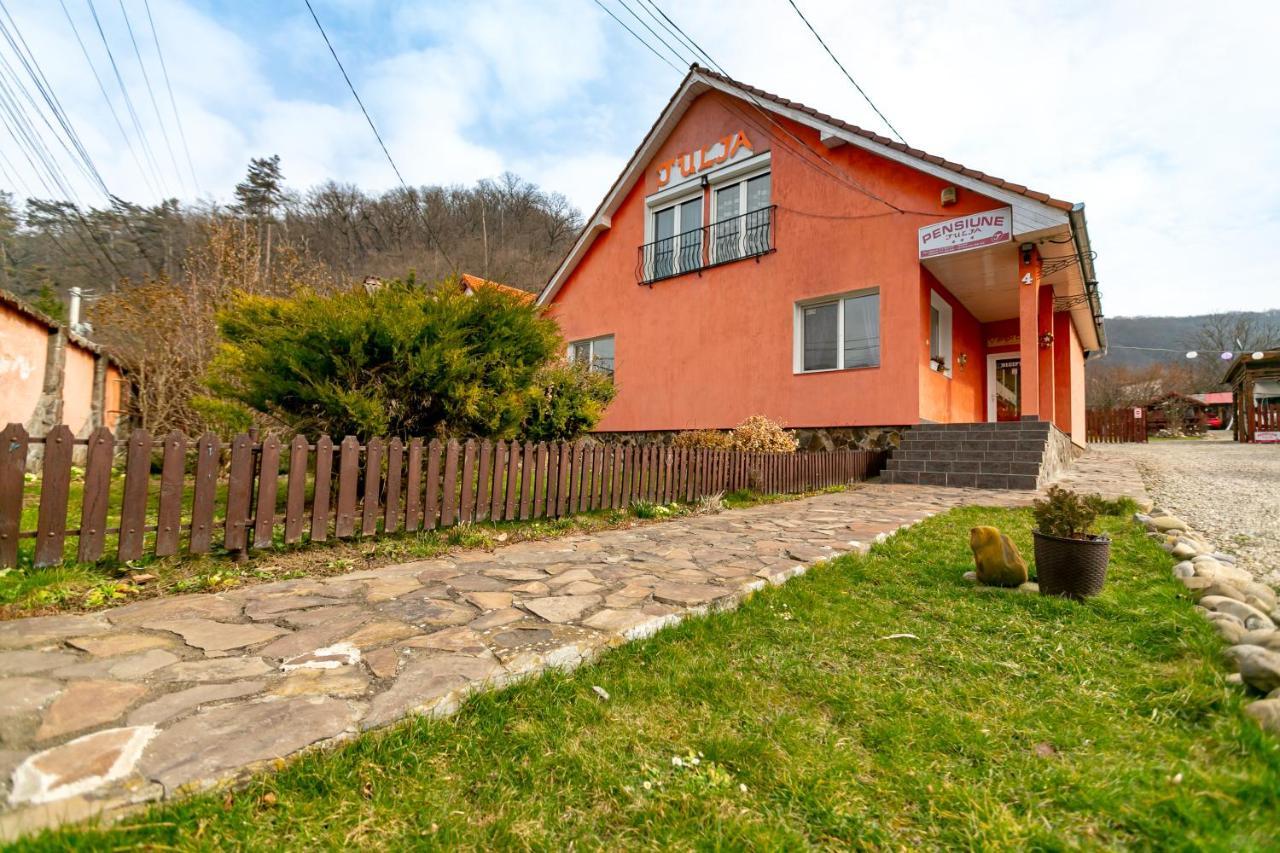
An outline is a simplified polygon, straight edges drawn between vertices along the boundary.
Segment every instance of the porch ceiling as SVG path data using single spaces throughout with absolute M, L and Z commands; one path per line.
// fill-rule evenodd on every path
M 982 323 L 1018 317 L 1018 246 L 1023 242 L 1035 242 L 1044 260 L 1043 283 L 1052 286 L 1055 297 L 1063 299 L 1084 294 L 1084 283 L 1078 263 L 1064 261 L 1075 252 L 1070 242 L 1070 230 L 1065 226 L 1059 230 L 1018 237 L 1015 241 L 975 250 L 925 260 L 921 263 Z M 1071 310 L 1078 329 L 1084 334 L 1083 322 L 1091 320 L 1087 306 L 1072 300 Z

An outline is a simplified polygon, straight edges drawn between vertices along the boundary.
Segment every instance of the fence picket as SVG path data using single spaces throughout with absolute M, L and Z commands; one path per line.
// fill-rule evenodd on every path
M 439 498 L 441 489 L 440 485 L 441 447 L 439 440 L 433 438 L 429 443 L 427 449 L 427 469 L 425 483 L 424 519 L 421 529 L 428 530 L 434 529 L 439 525 L 438 516 Z
M 460 447 L 456 439 L 451 439 L 446 443 L 440 524 L 445 527 L 453 525 L 457 520 L 459 477 L 459 463 Z
M 253 445 L 248 434 L 239 434 L 232 440 L 224 529 L 224 547 L 230 551 L 244 551 L 247 545 L 247 530 L 253 483 Z M 124 526 L 122 517 L 121 545 L 122 551 L 124 546 Z M 131 439 L 130 449 L 131 461 L 133 448 Z M 128 474 L 125 481 L 128 490 Z
M 290 443 L 289 466 L 287 483 L 283 542 L 291 544 L 298 542 L 303 532 L 309 448 L 306 438 L 300 435 L 294 437 Z
M 62 562 L 66 531 L 72 456 L 74 448 L 74 436 L 66 425 L 58 425 L 45 437 L 44 460 L 39 507 L 36 545 L 33 564 L 38 567 L 56 565 Z
M 495 444 L 493 467 L 491 476 L 492 488 L 490 511 L 490 519 L 494 521 L 504 520 L 504 487 L 508 454 L 508 447 L 505 441 L 500 440 Z
M 107 427 L 99 427 L 90 434 L 88 441 L 77 558 L 79 562 L 95 562 L 100 558 L 104 550 L 107 516 L 110 497 L 110 480 L 114 454 L 114 437 Z
M 215 506 L 222 447 L 220 439 L 213 432 L 206 432 L 197 443 L 193 490 L 189 547 L 190 552 L 197 554 L 207 553 L 211 550 L 214 525 Z
M 476 443 L 474 439 L 468 439 L 464 446 L 461 479 L 461 495 L 459 509 L 459 521 L 463 523 L 471 522 L 475 515 L 475 471 L 477 462 L 476 455 Z
M 346 436 L 339 445 L 338 460 L 338 488 L 335 517 L 335 537 L 340 539 L 353 537 L 356 530 L 356 508 L 358 500 L 359 463 L 360 449 L 358 440 L 353 436 Z
M 254 548 L 264 548 L 272 545 L 278 488 L 281 445 L 278 437 L 273 434 L 266 437 L 261 446 L 257 496 L 252 543 Z
M 152 444 L 150 434 L 145 430 L 136 430 L 130 436 L 128 444 L 117 553 L 118 558 L 122 563 L 142 557 L 145 534 L 146 507 L 150 473 L 150 457 Z
M 385 453 L 385 443 L 379 438 L 371 438 L 366 443 L 364 482 L 360 531 L 362 536 L 377 535 L 377 524 L 381 510 L 380 498 L 382 482 L 382 464 Z
M 556 517 L 562 517 L 567 513 L 570 490 L 572 463 L 572 443 L 565 441 L 561 443 L 556 495 Z
M 397 436 L 388 444 L 387 457 L 387 470 L 385 484 L 384 533 L 393 533 L 398 531 L 400 524 L 400 512 L 404 457 L 404 447 L 402 442 Z
M 25 485 L 25 475 L 29 443 L 28 433 L 21 424 L 9 423 L 0 435 L 0 567 L 13 567 L 17 565 L 19 537 Z
M 333 453 L 334 449 L 332 439 L 326 435 L 320 437 L 315 443 L 316 453 L 310 535 L 311 542 L 325 542 L 328 537 L 329 518 L 331 507 L 331 496 Z
M 167 435 L 163 442 L 162 468 L 157 519 L 155 554 L 160 557 L 176 554 L 179 549 L 181 529 L 181 515 L 185 474 L 186 448 L 187 440 L 185 435 L 175 430 Z
M 521 520 L 530 519 L 532 495 L 536 478 L 535 463 L 535 448 L 532 442 L 526 442 L 522 448 L 521 479 L 519 516 Z
M 487 520 L 490 516 L 492 496 L 493 443 L 486 438 L 479 446 L 479 457 L 477 479 L 477 495 L 475 519 L 481 521 Z
M 414 438 L 409 441 L 407 460 L 406 494 L 405 503 L 405 532 L 415 532 L 420 525 L 421 507 L 423 444 L 422 438 Z
M 555 442 L 550 442 L 547 446 L 547 452 L 545 502 L 545 517 L 556 517 L 557 513 L 559 486 L 560 488 L 560 470 L 559 466 L 560 454 L 560 445 Z
M 534 461 L 534 484 L 533 499 L 531 511 L 531 517 L 536 518 L 546 517 L 546 499 L 548 488 L 547 446 L 544 442 L 540 442 L 535 446 Z
M 511 441 L 508 448 L 504 518 L 508 520 L 514 520 L 516 516 L 521 475 L 520 466 L 520 457 L 521 449 L 518 442 Z

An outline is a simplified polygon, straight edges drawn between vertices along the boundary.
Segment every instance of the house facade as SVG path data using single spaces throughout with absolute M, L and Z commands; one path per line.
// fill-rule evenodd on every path
M 820 429 L 1047 421 L 1080 446 L 1085 442 L 1084 361 L 1106 347 L 1083 207 L 937 158 L 694 65 L 537 300 L 558 320 L 573 356 L 613 373 L 619 393 L 597 429 L 607 434 L 731 427 L 753 414 L 764 414 L 794 429 Z

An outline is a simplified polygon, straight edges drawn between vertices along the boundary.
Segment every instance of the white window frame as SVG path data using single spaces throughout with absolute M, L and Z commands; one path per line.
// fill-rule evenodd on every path
M 678 239 L 684 232 L 681 221 L 681 209 L 684 204 L 695 199 L 701 200 L 704 220 L 706 203 L 702 186 L 696 183 L 693 187 L 683 186 L 649 197 L 646 202 L 645 227 L 645 237 L 644 242 L 646 246 L 656 241 L 655 217 L 660 212 L 669 208 L 674 208 L 672 275 L 701 268 L 700 262 L 687 270 L 680 266 L 681 250 Z
M 843 301 L 850 299 L 882 294 L 880 287 L 870 287 L 804 300 L 794 303 L 793 318 L 793 374 L 800 375 L 816 374 L 850 370 L 878 369 L 881 365 L 880 361 L 873 365 L 844 366 L 844 316 Z M 803 315 L 804 309 L 828 304 L 837 304 L 837 366 L 833 368 L 825 368 L 806 370 L 804 366 L 804 352 Z M 877 315 L 877 329 L 883 331 L 882 317 Z
M 953 338 L 954 316 L 953 309 L 949 302 L 936 291 L 930 288 L 930 308 L 938 310 L 939 320 L 939 344 L 945 365 L 944 370 L 937 372 L 949 379 L 953 376 L 954 354 Z M 930 328 L 928 332 L 929 349 L 928 358 L 931 365 L 933 360 L 932 341 L 932 315 L 930 314 Z
M 772 171 L 770 152 L 765 152 L 760 155 L 722 168 L 708 176 L 709 185 L 707 195 L 709 245 L 708 250 L 709 263 L 713 264 L 747 257 L 746 248 L 746 227 L 740 230 L 738 240 L 738 253 L 730 258 L 720 259 L 716 255 L 715 225 L 720 221 L 718 215 L 717 193 L 728 184 L 739 183 L 739 216 L 747 214 L 747 182 Z M 770 204 L 772 205 L 774 186 L 771 179 L 770 192 Z
M 575 347 L 584 344 L 588 344 L 589 350 L 587 363 L 589 372 L 605 372 L 597 367 L 595 361 L 595 343 L 607 339 L 614 341 L 614 369 L 608 373 L 612 377 L 616 372 L 617 355 L 616 350 L 616 337 L 613 333 L 575 340 L 568 343 L 566 353 L 567 358 L 572 364 L 576 361 L 574 357 Z

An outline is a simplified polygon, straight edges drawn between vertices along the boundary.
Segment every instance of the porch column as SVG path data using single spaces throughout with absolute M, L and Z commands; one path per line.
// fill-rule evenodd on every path
M 1055 418 L 1055 386 L 1054 351 L 1060 344 L 1055 337 L 1051 344 L 1046 347 L 1037 345 L 1039 360 L 1039 412 L 1041 420 L 1053 422 Z M 1053 315 L 1053 288 L 1049 286 L 1038 287 L 1039 304 L 1038 309 L 1037 338 L 1047 333 L 1052 334 L 1054 330 Z M 1065 339 L 1061 345 L 1066 345 Z
M 1020 408 L 1022 419 L 1040 420 L 1040 378 L 1039 327 L 1042 260 L 1037 249 L 1033 247 L 1026 251 L 1018 250 L 1018 273 L 1020 356 Z

